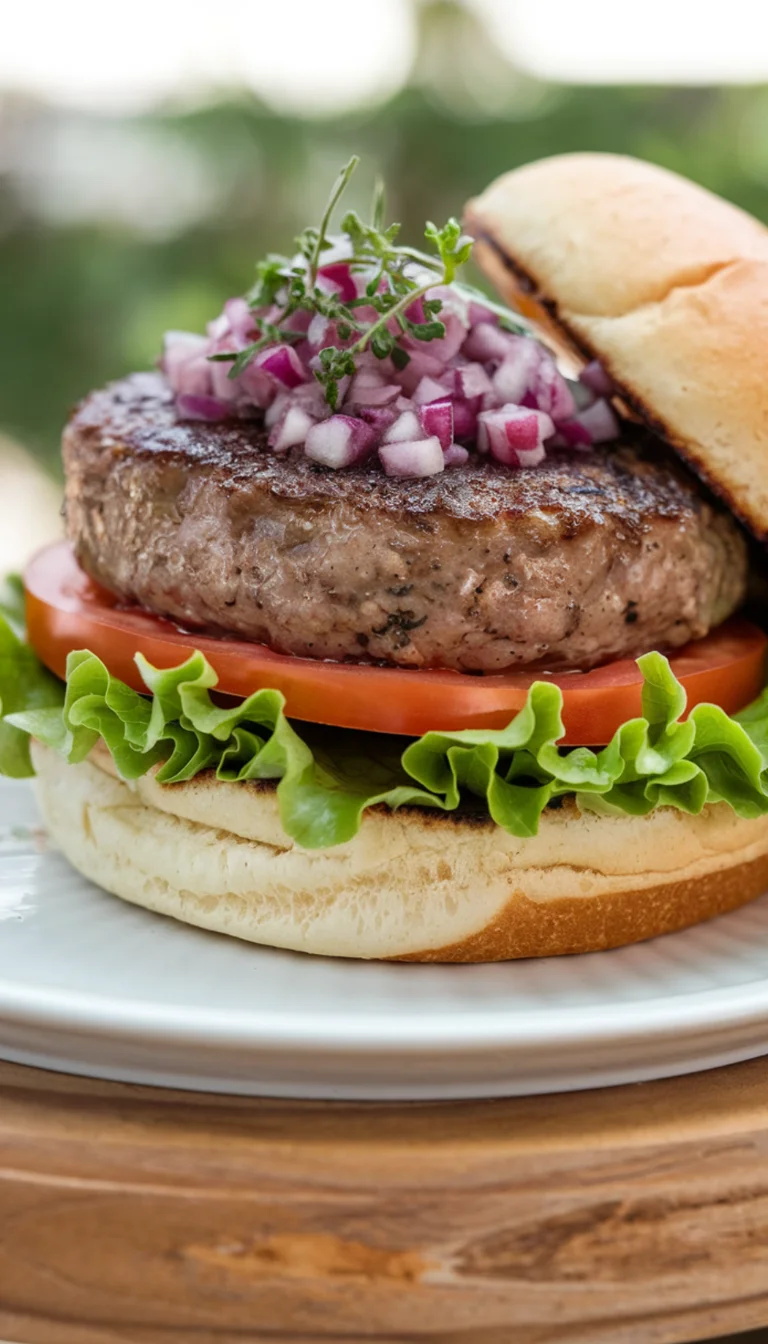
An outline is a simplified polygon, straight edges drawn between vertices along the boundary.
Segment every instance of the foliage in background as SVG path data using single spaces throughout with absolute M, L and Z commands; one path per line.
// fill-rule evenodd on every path
M 37 126 L 33 146 L 49 138 L 59 153 L 62 136 L 75 137 L 77 163 L 87 169 L 89 138 L 116 137 L 113 170 L 119 182 L 121 146 L 131 145 L 131 161 L 145 162 L 150 185 L 125 209 L 126 183 L 122 184 L 123 209 L 68 210 L 66 181 L 62 201 L 46 202 L 45 165 L 0 173 L 0 429 L 9 432 L 56 470 L 60 425 L 73 402 L 93 386 L 154 361 L 164 328 L 201 329 L 227 296 L 249 288 L 258 256 L 283 249 L 309 218 L 317 216 L 336 166 L 355 151 L 363 161 L 350 193 L 352 207 L 364 209 L 377 172 L 389 183 L 388 214 L 403 221 L 403 241 L 418 242 L 425 218 L 448 217 L 499 173 L 527 160 L 567 150 L 594 149 L 632 153 L 680 170 L 768 221 L 768 155 L 762 130 L 768 105 L 768 89 L 556 87 L 542 85 L 508 67 L 449 0 L 440 0 L 428 10 L 434 30 L 424 33 L 411 84 L 387 105 L 326 121 L 279 116 L 246 95 L 186 113 L 167 111 L 106 126 L 95 119 L 41 109 L 6 108 L 0 119 L 0 148 L 10 120 Z M 476 84 L 460 83 L 458 73 L 475 69 Z M 173 211 L 178 200 L 186 202 L 180 218 Z

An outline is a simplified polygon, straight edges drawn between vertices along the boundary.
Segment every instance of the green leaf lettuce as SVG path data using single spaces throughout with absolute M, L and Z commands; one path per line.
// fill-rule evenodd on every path
M 696 814 L 709 802 L 727 802 L 738 815 L 751 818 L 768 812 L 768 691 L 740 714 L 730 717 L 714 705 L 698 705 L 684 721 L 685 694 L 662 654 L 650 653 L 637 660 L 643 674 L 642 717 L 624 723 L 604 749 L 560 748 L 562 696 L 555 685 L 539 681 L 531 687 L 526 704 L 505 729 L 428 733 L 418 741 L 291 722 L 285 717 L 283 695 L 262 688 L 243 701 L 220 704 L 211 696 L 217 677 L 200 652 L 174 669 L 158 670 L 136 655 L 146 694 L 140 695 L 112 676 L 99 658 L 85 650 L 69 654 L 66 685 L 46 671 L 19 635 L 16 597 L 0 592 L 0 773 L 19 778 L 32 773 L 27 740 L 31 734 L 74 764 L 85 759 L 100 738 L 107 744 L 119 774 L 128 781 L 156 768 L 158 782 L 173 785 L 210 769 L 223 781 L 276 779 L 282 824 L 287 834 L 306 848 L 326 848 L 354 837 L 365 809 L 380 803 L 394 809 L 407 803 L 449 811 L 462 807 L 483 812 L 515 836 L 535 835 L 543 809 L 560 795 L 575 794 L 580 807 L 610 814 L 644 814 L 661 805 Z

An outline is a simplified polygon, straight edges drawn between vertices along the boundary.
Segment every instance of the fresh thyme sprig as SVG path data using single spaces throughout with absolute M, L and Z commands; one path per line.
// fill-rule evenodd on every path
M 353 210 L 342 217 L 343 262 L 352 273 L 369 275 L 362 296 L 344 300 L 338 292 L 328 293 L 317 284 L 324 253 L 335 245 L 329 236 L 332 215 L 358 164 L 354 155 L 341 171 L 331 191 L 319 228 L 306 228 L 296 241 L 299 255 L 293 259 L 272 253 L 258 264 L 255 283 L 247 299 L 252 310 L 272 310 L 273 321 L 254 314 L 259 337 L 240 352 L 222 352 L 209 358 L 232 363 L 229 378 L 237 378 L 261 350 L 276 343 L 292 344 L 303 339 L 303 333 L 291 325 L 291 319 L 300 311 L 322 316 L 334 327 L 338 343 L 320 350 L 315 376 L 324 388 L 326 400 L 332 411 L 339 405 L 341 380 L 356 373 L 357 358 L 369 349 L 377 359 L 391 358 L 396 368 L 403 369 L 411 358 L 401 339 L 407 336 L 426 343 L 445 336 L 445 324 L 439 320 L 441 301 L 424 297 L 436 285 L 451 285 L 503 314 L 506 326 L 515 326 L 508 314 L 476 292 L 455 283 L 456 272 L 469 258 L 473 240 L 462 233 L 459 222 L 451 217 L 441 230 L 429 222 L 424 237 L 434 247 L 432 253 L 396 244 L 401 225 L 384 226 L 385 196 L 382 183 L 376 183 L 371 223 L 364 223 Z M 415 319 L 412 305 L 416 305 L 424 320 Z

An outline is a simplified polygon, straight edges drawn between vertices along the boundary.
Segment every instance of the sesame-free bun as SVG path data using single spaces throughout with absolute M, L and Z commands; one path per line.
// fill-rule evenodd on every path
M 544 310 L 550 322 L 583 356 L 600 358 L 628 405 L 669 442 L 760 539 L 768 540 L 768 229 L 743 211 L 675 174 L 645 162 L 616 155 L 582 153 L 549 158 L 506 173 L 466 207 L 466 224 L 477 240 L 475 258 L 506 299 L 530 314 Z
M 768 818 L 742 821 L 724 804 L 709 807 L 697 818 L 664 807 L 643 818 L 580 813 L 573 803 L 545 812 L 538 836 L 518 840 L 490 821 L 417 808 L 370 809 L 355 840 L 324 851 L 308 851 L 290 841 L 281 828 L 275 786 L 270 783 L 224 783 L 207 773 L 185 784 L 159 785 L 151 775 L 129 785 L 116 779 L 105 750 L 79 765 L 68 765 L 49 749 L 33 742 L 37 792 L 47 830 L 75 868 L 110 893 L 158 913 L 250 941 L 317 954 L 362 958 L 476 962 L 592 951 L 622 945 L 680 929 L 739 906 L 768 889 Z

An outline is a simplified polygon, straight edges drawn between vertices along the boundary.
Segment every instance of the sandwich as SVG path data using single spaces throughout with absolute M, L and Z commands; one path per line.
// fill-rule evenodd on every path
M 571 154 L 508 172 L 441 229 L 427 225 L 423 250 L 402 244 L 377 191 L 370 223 L 348 210 L 333 233 L 332 216 L 357 160 L 341 171 L 320 226 L 300 235 L 295 254 L 267 256 L 248 295 L 228 300 L 204 333 L 168 332 L 157 371 L 132 375 L 84 398 L 63 435 L 67 540 L 37 555 L 6 602 L 0 629 L 0 772 L 34 776 L 44 822 L 69 862 L 108 893 L 204 928 L 284 949 L 355 958 L 472 962 L 598 951 L 671 932 L 736 908 L 768 889 L 768 716 L 763 629 L 744 614 L 750 572 L 768 535 L 768 229 L 736 208 L 662 168 L 618 156 Z M 470 253 L 499 293 L 501 303 L 461 279 Z

